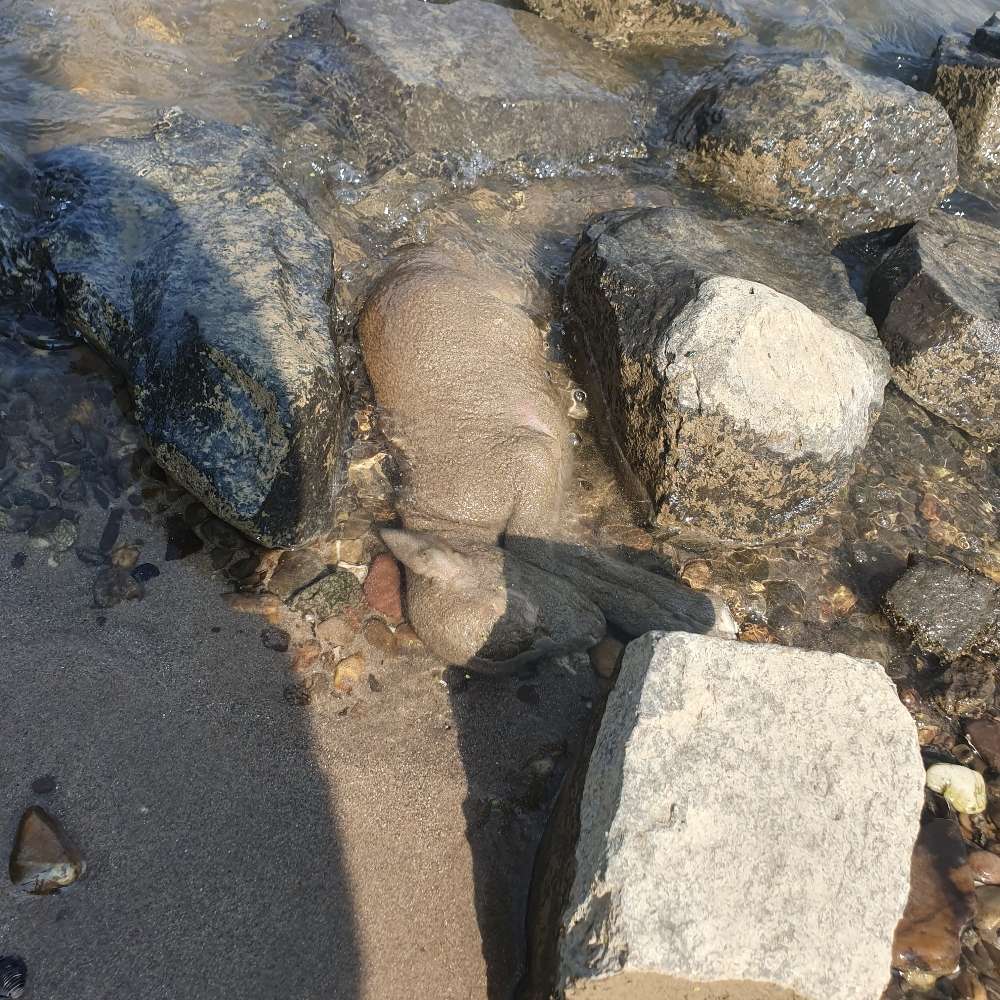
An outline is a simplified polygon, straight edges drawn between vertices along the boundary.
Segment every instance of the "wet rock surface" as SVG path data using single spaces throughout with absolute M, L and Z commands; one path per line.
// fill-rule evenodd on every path
M 885 257 L 872 277 L 868 306 L 893 359 L 893 380 L 916 401 L 969 433 L 1000 441 L 1000 308 L 998 304 L 1000 255 L 994 228 L 935 211 L 930 218 L 915 225 Z
M 8 870 L 11 883 L 20 890 L 36 895 L 48 895 L 74 883 L 83 874 L 83 865 L 78 853 L 70 844 L 58 822 L 41 807 L 33 806 L 26 810 L 20 821 L 10 856 Z
M 543 17 L 553 19 L 599 44 L 617 47 L 653 45 L 671 47 L 711 44 L 742 35 L 746 29 L 742 19 L 732 5 L 722 0 L 668 0 L 658 3 L 650 0 L 528 0 L 525 6 Z
M 994 182 L 1000 178 L 1000 36 L 1000 22 L 995 14 L 970 37 L 966 35 L 946 35 L 941 38 L 935 51 L 931 93 L 946 109 L 953 123 L 958 141 L 959 166 L 965 183 Z
M 260 140 L 249 130 L 201 122 L 170 113 L 147 138 L 110 140 L 49 153 L 39 161 L 51 215 L 43 240 L 54 261 L 67 320 L 107 356 L 128 380 L 136 418 L 158 462 L 218 514 L 266 544 L 291 545 L 312 539 L 329 525 L 341 429 L 341 384 L 326 298 L 332 282 L 330 245 L 277 181 Z
M 957 969 L 961 953 L 961 933 L 972 920 L 975 910 L 975 899 L 972 873 L 966 863 L 967 852 L 958 823 L 951 819 L 933 819 L 922 825 L 913 853 L 909 896 L 904 913 L 895 931 L 893 946 L 893 965 L 918 986 L 932 984 L 936 978 L 951 974 Z
M 935 100 L 898 82 L 863 74 L 834 59 L 780 54 L 736 56 L 694 82 L 693 93 L 671 122 L 670 137 L 690 175 L 739 205 L 780 218 L 810 220 L 836 234 L 882 229 L 924 217 L 957 184 L 956 139 L 947 115 Z
M 501 164 L 520 161 L 524 169 L 548 172 L 589 158 L 636 151 L 640 133 L 636 120 L 642 88 L 635 77 L 565 30 L 525 12 L 470 0 L 438 6 L 414 0 L 342 0 L 307 10 L 283 39 L 271 45 L 262 62 L 273 69 L 273 113 L 287 130 L 284 146 L 309 172 L 317 160 L 326 161 L 328 179 L 350 202 L 350 185 L 407 162 L 407 171 L 435 174 L 489 171 Z
M 674 520 L 719 537 L 758 541 L 804 530 L 845 484 L 881 405 L 887 374 L 884 354 L 839 262 L 786 229 L 761 222 L 711 220 L 682 210 L 660 209 L 615 215 L 589 226 L 574 258 L 567 289 L 567 323 L 580 348 L 591 355 L 623 454 L 652 500 L 654 514 L 662 524 Z
M 1000 588 L 987 579 L 942 560 L 925 560 L 907 571 L 886 595 L 886 613 L 901 627 L 910 631 L 921 648 L 948 661 L 977 652 L 986 655 L 1000 655 Z
M 651 634 L 630 644 L 600 724 L 579 802 L 579 840 L 555 845 L 541 873 L 575 869 L 568 895 L 551 907 L 558 924 L 545 928 L 559 940 L 538 952 L 530 996 L 545 997 L 554 985 L 567 996 L 683 995 L 697 982 L 701 996 L 727 998 L 756 983 L 759 996 L 879 998 L 889 979 L 890 938 L 906 901 L 911 857 L 923 798 L 923 774 L 913 725 L 880 667 L 874 663 L 776 647 L 726 643 L 701 636 Z M 721 856 L 727 859 L 728 876 L 705 892 L 704 875 Z M 825 959 L 832 948 L 840 958 L 835 968 Z M 828 872 L 850 873 L 831 880 Z

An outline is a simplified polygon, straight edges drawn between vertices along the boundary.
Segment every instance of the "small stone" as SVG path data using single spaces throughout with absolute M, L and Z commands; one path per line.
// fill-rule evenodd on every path
M 382 693 L 384 689 L 383 684 L 372 674 L 368 674 L 368 682 L 369 690 L 373 693 Z
M 131 575 L 143 585 L 160 575 L 160 570 L 155 564 L 149 563 L 143 563 L 138 565 L 131 571 Z
M 354 640 L 357 634 L 356 630 L 347 619 L 334 615 L 317 624 L 315 630 L 316 638 L 324 642 L 337 647 L 350 645 Z
M 1000 721 L 992 718 L 979 719 L 966 721 L 964 725 L 966 737 L 976 751 L 994 771 L 1000 771 Z
M 350 694 L 367 675 L 364 658 L 359 653 L 342 659 L 335 667 L 334 676 L 334 689 L 341 694 Z
M 181 515 L 174 515 L 166 520 L 164 524 L 167 532 L 167 544 L 164 558 L 167 562 L 183 559 L 200 552 L 204 547 L 204 541 L 187 523 Z
M 285 686 L 283 690 L 283 698 L 288 704 L 299 707 L 309 705 L 312 699 L 309 685 L 303 681 L 296 684 L 290 684 Z
M 742 642 L 770 644 L 780 644 L 780 638 L 772 629 L 763 623 L 755 622 L 746 622 L 740 628 L 737 639 Z
M 381 619 L 371 619 L 365 623 L 362 634 L 369 645 L 389 656 L 393 655 L 396 650 L 396 642 L 394 633 Z
M 223 598 L 230 608 L 239 612 L 257 614 L 265 617 L 279 612 L 282 607 L 281 601 L 272 594 L 255 594 L 235 592 L 222 594 Z
M 328 562 L 312 549 L 298 549 L 283 553 L 267 584 L 268 590 L 287 601 L 301 590 L 329 572 Z
M 142 583 L 131 575 L 128 570 L 113 566 L 109 566 L 99 572 L 93 586 L 93 597 L 95 606 L 99 608 L 110 608 L 124 601 L 137 600 L 144 598 L 145 589 Z
M 136 566 L 140 553 L 139 547 L 134 545 L 119 545 L 112 550 L 111 557 L 111 562 L 113 566 L 131 570 Z
M 987 579 L 941 559 L 924 559 L 909 569 L 887 594 L 884 602 L 886 614 L 896 625 L 911 632 L 920 648 L 947 661 L 954 660 L 978 651 L 990 655 L 1000 652 L 1000 588 Z
M 360 589 L 356 578 L 349 573 L 338 570 L 301 589 L 292 600 L 290 606 L 300 614 L 311 615 L 317 621 L 322 621 L 338 611 L 357 603 Z
M 19 824 L 9 864 L 9 875 L 12 883 L 18 888 L 36 895 L 50 894 L 75 882 L 83 873 L 83 865 L 77 853 L 69 844 L 56 820 L 40 807 L 32 806 L 25 811 Z
M 685 563 L 680 572 L 680 579 L 693 589 L 698 590 L 705 590 L 713 577 L 710 563 L 703 559 L 694 559 Z
M 976 908 L 975 925 L 981 936 L 995 947 L 999 944 L 997 937 L 997 931 L 1000 926 L 1000 887 L 993 885 L 983 885 L 976 889 Z
M 987 804 L 987 795 L 985 781 L 982 775 L 976 771 L 960 765 L 944 763 L 937 763 L 928 768 L 926 774 L 927 787 L 943 796 L 958 813 L 973 815 L 985 811 Z
M 23 960 L 16 956 L 0 956 L 0 1000 L 19 1000 L 24 996 L 27 985 L 27 967 Z
M 396 629 L 395 636 L 396 651 L 399 653 L 418 652 L 424 648 L 423 642 L 409 624 L 403 624 Z
M 1000 886 L 1000 856 L 986 850 L 971 850 L 968 855 L 968 865 L 974 880 L 979 884 L 995 886 Z
M 589 649 L 589 656 L 592 668 L 598 676 L 607 679 L 613 678 L 620 664 L 625 648 L 624 644 L 614 638 L 606 637 Z
M 400 624 L 404 619 L 402 600 L 402 575 L 399 563 L 391 554 L 383 553 L 374 558 L 363 586 L 364 595 L 369 605 L 376 611 L 383 615 L 390 624 L 395 625 Z
M 86 565 L 95 567 L 105 565 L 108 561 L 108 557 L 105 553 L 98 549 L 86 546 L 77 546 L 74 551 L 79 561 Z
M 290 642 L 290 634 L 285 630 L 276 626 L 268 626 L 262 630 L 261 635 L 262 644 L 269 649 L 280 652 L 287 652 Z
M 935 819 L 923 824 L 913 853 L 909 897 L 903 916 L 896 929 L 893 946 L 893 964 L 914 986 L 918 986 L 917 976 L 922 975 L 932 981 L 941 976 L 952 974 L 958 966 L 961 953 L 960 935 L 972 919 L 975 902 L 972 875 L 966 863 L 966 849 L 958 826 L 952 819 Z
M 57 782 L 54 776 L 50 774 L 46 774 L 34 780 L 31 785 L 31 789 L 35 794 L 44 795 L 49 794 L 55 790 L 57 786 Z
M 308 674 L 314 669 L 317 661 L 323 652 L 321 644 L 316 640 L 308 640 L 296 649 L 291 669 L 294 674 Z

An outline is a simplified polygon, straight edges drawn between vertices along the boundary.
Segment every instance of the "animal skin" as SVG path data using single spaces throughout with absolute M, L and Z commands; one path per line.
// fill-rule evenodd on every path
M 661 576 L 624 564 L 569 539 L 560 529 L 573 455 L 567 393 L 549 380 L 543 333 L 531 319 L 524 287 L 497 268 L 432 249 L 421 249 L 401 257 L 374 289 L 359 319 L 359 337 L 385 430 L 401 469 L 402 485 L 397 505 L 403 528 L 382 531 L 384 542 L 405 567 L 408 615 L 415 630 L 429 648 L 448 662 L 502 672 L 549 654 L 589 648 L 604 636 L 609 624 L 629 637 L 654 629 L 674 629 L 732 637 L 736 627 L 725 604 Z

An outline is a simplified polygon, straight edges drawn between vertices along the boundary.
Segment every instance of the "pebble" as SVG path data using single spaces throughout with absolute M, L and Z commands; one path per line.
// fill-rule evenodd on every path
M 365 623 L 363 629 L 363 635 L 366 641 L 374 648 L 389 656 L 395 655 L 396 649 L 396 641 L 395 634 L 384 621 L 373 617 Z
M 222 594 L 223 599 L 233 610 L 244 613 L 250 613 L 265 616 L 278 613 L 282 606 L 280 600 L 272 594 L 253 594 L 236 592 Z
M 24 996 L 27 985 L 27 967 L 23 960 L 16 956 L 0 956 L 0 1000 L 19 1000 Z
M 109 566 L 99 572 L 93 586 L 93 597 L 95 606 L 99 608 L 110 608 L 123 601 L 143 599 L 145 592 L 144 585 L 130 574 L 128 570 L 114 566 Z
M 131 570 L 136 566 L 140 553 L 139 547 L 134 545 L 118 545 L 111 551 L 111 562 L 113 566 Z
M 400 654 L 410 652 L 415 653 L 423 650 L 423 643 L 412 627 L 408 624 L 404 623 L 398 627 L 394 633 L 396 652 Z
M 291 669 L 294 673 L 303 674 L 310 672 L 323 652 L 321 644 L 315 640 L 309 640 L 297 648 Z
M 116 508 L 111 510 L 101 536 L 98 547 L 101 552 L 107 554 L 111 553 L 117 542 L 121 527 L 123 516 L 123 510 Z
M 167 532 L 167 544 L 164 559 L 169 562 L 186 558 L 202 550 L 204 546 L 204 540 L 196 534 L 181 515 L 174 515 L 164 521 L 164 526 Z
M 288 550 L 282 554 L 267 584 L 268 590 L 284 600 L 287 600 L 304 588 L 328 572 L 328 563 L 311 549 Z
M 680 572 L 680 579 L 694 590 L 704 590 L 712 580 L 712 569 L 708 561 L 703 559 L 694 559 L 685 563 Z
M 602 678 L 609 679 L 614 676 L 621 662 L 625 647 L 623 643 L 611 637 L 606 637 L 593 646 L 589 651 L 590 662 L 594 671 Z
M 160 575 L 160 570 L 155 564 L 149 563 L 142 563 L 135 567 L 131 572 L 133 578 L 144 584 Z
M 279 652 L 287 652 L 290 642 L 290 634 L 285 630 L 276 626 L 267 626 L 261 632 L 261 638 L 262 644 L 267 648 Z
M 356 630 L 347 619 L 334 615 L 315 626 L 315 634 L 317 639 L 334 646 L 346 646 L 353 642 L 356 635 Z
M 43 895 L 52 893 L 75 882 L 83 873 L 83 865 L 77 853 L 68 843 L 58 823 L 42 807 L 32 806 L 25 811 L 19 824 L 9 863 L 9 877 L 15 886 L 32 894 Z
M 317 621 L 323 621 L 339 610 L 357 602 L 358 594 L 358 583 L 352 575 L 338 570 L 316 581 L 298 592 L 291 602 L 291 607 L 301 614 L 310 615 Z
M 1000 887 L 993 885 L 984 885 L 976 888 L 976 907 L 975 926 L 984 940 L 995 946 L 998 944 L 997 931 L 1000 926 Z
M 985 811 L 987 804 L 987 795 L 985 781 L 982 775 L 971 769 L 957 764 L 937 763 L 928 768 L 926 774 L 926 785 L 933 791 L 940 793 L 957 812 L 967 814 L 977 814 Z
M 335 666 L 333 686 L 336 691 L 341 694 L 350 694 L 367 674 L 364 658 L 359 654 L 354 654 L 343 659 Z
M 993 770 L 1000 771 L 1000 723 L 996 719 L 980 719 L 967 721 L 964 726 L 967 739 L 979 754 Z
M 404 619 L 402 596 L 403 581 L 400 565 L 391 554 L 381 553 L 373 560 L 363 587 L 364 595 L 369 605 L 376 611 L 383 615 L 390 624 L 399 625 Z
M 31 784 L 31 789 L 34 794 L 43 795 L 49 794 L 55 790 L 57 786 L 56 778 L 50 774 L 45 774 L 34 780 Z
M 991 851 L 969 851 L 969 869 L 972 873 L 972 877 L 981 885 L 1000 885 L 1000 858 Z

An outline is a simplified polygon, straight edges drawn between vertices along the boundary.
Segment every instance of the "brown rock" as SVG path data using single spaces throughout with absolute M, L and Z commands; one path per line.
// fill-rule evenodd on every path
M 993 885 L 983 885 L 976 889 L 976 912 L 975 925 L 983 940 L 996 947 L 998 943 L 997 932 L 1000 927 L 1000 887 Z
M 111 559 L 112 565 L 123 569 L 130 570 L 136 565 L 140 554 L 140 550 L 138 546 L 130 545 L 119 545 L 111 552 Z
M 396 648 L 398 653 L 415 652 L 423 649 L 423 642 L 409 624 L 403 624 L 396 630 L 395 635 Z
M 364 659 L 360 654 L 355 654 L 340 661 L 336 666 L 334 674 L 334 687 L 337 692 L 343 694 L 350 694 L 368 676 Z
M 767 626 L 761 623 L 749 622 L 745 622 L 740 628 L 738 635 L 738 641 L 771 644 L 779 644 L 779 637 Z
M 986 850 L 973 850 L 969 852 L 967 862 L 973 878 L 978 884 L 996 886 L 1000 885 L 1000 856 Z
M 363 587 L 364 595 L 369 605 L 381 614 L 392 624 L 400 624 L 404 619 L 402 600 L 402 576 L 399 564 L 393 556 L 386 552 L 377 556 L 373 561 Z
M 299 674 L 309 673 L 313 668 L 315 663 L 322 653 L 322 646 L 317 640 L 310 640 L 297 648 L 292 665 L 292 672 Z
M 620 641 L 610 637 L 606 637 L 592 647 L 589 652 L 590 661 L 595 673 L 604 678 L 609 679 L 614 676 L 620 664 L 625 647 Z
M 315 630 L 316 638 L 323 642 L 336 646 L 345 646 L 353 642 L 358 630 L 349 620 L 337 616 L 333 616 L 316 625 Z
M 53 893 L 77 880 L 83 872 L 83 865 L 78 854 L 68 842 L 59 825 L 44 809 L 33 805 L 25 811 L 19 824 L 9 863 L 9 877 L 15 886 L 32 894 L 43 895 Z
M 327 562 L 321 556 L 311 549 L 286 551 L 281 557 L 267 585 L 269 590 L 284 600 L 288 600 L 301 590 L 328 572 Z
M 712 574 L 711 567 L 707 560 L 701 559 L 695 559 L 687 561 L 682 568 L 680 575 L 681 580 L 695 590 L 704 590 L 711 581 Z
M 396 651 L 396 640 L 393 632 L 382 620 L 373 618 L 366 622 L 363 629 L 364 639 L 373 647 L 388 655 L 394 655 Z
M 975 914 L 975 897 L 972 873 L 966 862 L 966 848 L 957 824 L 952 819 L 934 819 L 922 825 L 913 854 L 910 895 L 902 918 L 896 929 L 893 948 L 893 966 L 909 980 L 924 983 L 931 976 L 936 977 L 953 974 L 958 966 L 961 953 L 960 935 Z
M 239 612 L 257 614 L 265 617 L 278 612 L 281 607 L 281 602 L 273 594 L 252 594 L 235 592 L 223 594 L 223 598 L 230 608 Z
M 964 728 L 966 735 L 971 744 L 992 769 L 1000 771 L 1000 721 L 988 718 L 966 721 Z

